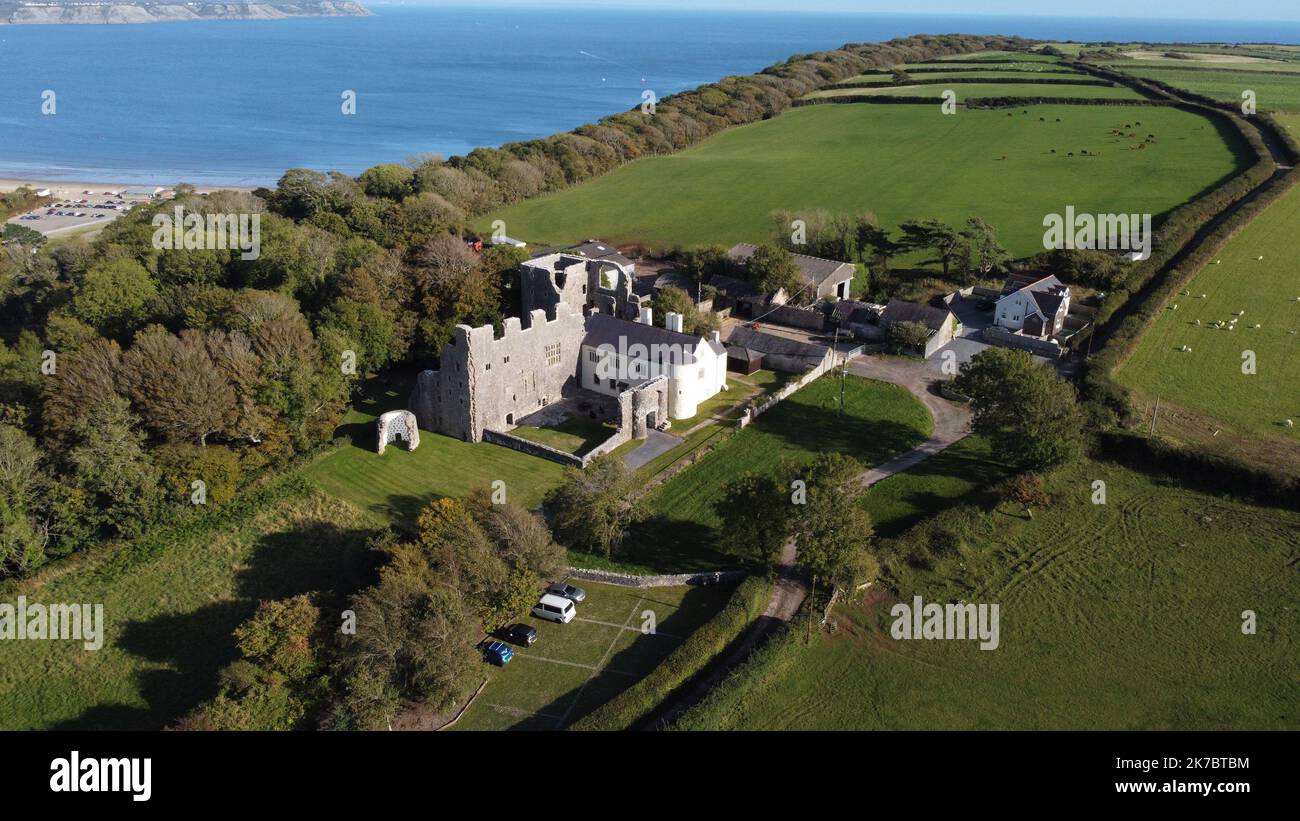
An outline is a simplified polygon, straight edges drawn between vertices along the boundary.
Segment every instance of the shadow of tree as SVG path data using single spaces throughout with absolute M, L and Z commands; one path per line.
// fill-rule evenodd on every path
M 124 651 L 161 666 L 137 673 L 137 687 L 148 708 L 132 708 L 119 705 L 97 705 L 54 728 L 70 730 L 101 729 L 158 729 L 171 723 L 216 694 L 218 672 L 239 656 L 232 631 L 254 613 L 260 601 L 282 599 L 305 593 L 317 593 L 325 607 L 340 607 L 351 594 L 375 581 L 379 558 L 365 546 L 375 531 L 341 527 L 329 522 L 314 522 L 266 534 L 257 540 L 244 568 L 235 575 L 234 598 L 204 605 L 194 610 L 125 623 L 117 644 Z

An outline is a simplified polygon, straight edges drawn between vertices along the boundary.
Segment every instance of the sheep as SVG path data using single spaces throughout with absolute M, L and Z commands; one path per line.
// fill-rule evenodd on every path
M 1252 326 L 1252 328 L 1257 329 L 1258 329 L 1262 328 L 1262 324 L 1258 323 L 1257 323 Z
M 1261 261 L 1264 259 L 1264 255 L 1260 255 L 1257 257 L 1257 261 Z
M 1201 324 L 1201 319 L 1197 319 L 1193 321 L 1195 326 L 1200 326 Z
M 1177 303 L 1173 303 L 1171 307 L 1172 310 L 1176 310 L 1178 309 L 1178 305 Z
M 1294 421 L 1288 417 L 1283 423 L 1285 427 L 1290 428 L 1294 427 Z
M 1189 346 L 1184 344 L 1178 349 L 1182 352 L 1188 353 L 1192 351 L 1192 348 Z

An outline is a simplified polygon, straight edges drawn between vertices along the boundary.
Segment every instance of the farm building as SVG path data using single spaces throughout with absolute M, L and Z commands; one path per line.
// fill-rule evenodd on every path
M 829 362 L 833 352 L 831 347 L 796 340 L 783 336 L 761 332 L 745 326 L 736 326 L 726 341 L 728 348 L 743 349 L 748 352 L 746 356 L 757 354 L 761 357 L 761 368 L 791 373 L 800 373 Z
M 749 317 L 757 316 L 769 304 L 784 304 L 787 298 L 783 289 L 770 296 L 761 292 L 755 285 L 744 280 L 723 275 L 714 275 L 707 283 L 717 291 L 713 305 L 718 309 L 731 308 L 734 315 Z
M 939 308 L 896 299 L 891 299 L 880 314 L 880 326 L 887 332 L 894 324 L 902 322 L 911 322 L 923 325 L 929 330 L 930 334 L 924 349 L 924 355 L 928 357 L 948 343 L 955 337 L 960 328 L 960 324 L 954 314 L 946 308 Z
M 830 260 L 794 253 L 793 258 L 801 276 L 806 284 L 807 292 L 811 299 L 822 298 L 832 301 L 849 298 L 855 270 L 852 264 L 845 262 Z M 739 243 L 728 250 L 728 257 L 738 264 L 744 265 L 759 247 L 748 243 Z

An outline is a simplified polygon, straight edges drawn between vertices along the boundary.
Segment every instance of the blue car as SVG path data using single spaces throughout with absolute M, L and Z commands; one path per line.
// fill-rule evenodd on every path
M 501 667 L 505 666 L 513 658 L 514 652 L 509 646 L 500 641 L 490 641 L 485 645 L 484 650 L 486 658 L 489 662 Z

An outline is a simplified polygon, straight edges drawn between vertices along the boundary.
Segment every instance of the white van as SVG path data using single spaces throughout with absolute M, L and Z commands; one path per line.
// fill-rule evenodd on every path
M 566 598 L 548 593 L 543 595 L 531 611 L 532 615 L 539 618 L 566 624 L 573 620 L 576 615 L 576 609 L 574 603 Z

